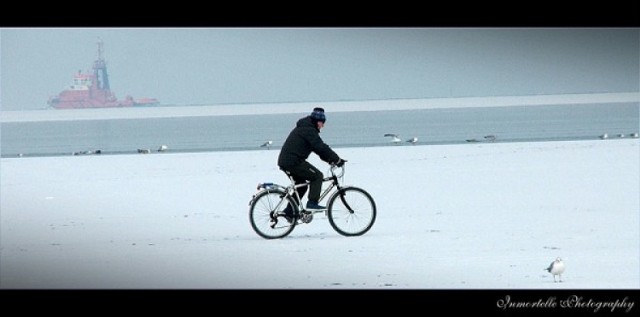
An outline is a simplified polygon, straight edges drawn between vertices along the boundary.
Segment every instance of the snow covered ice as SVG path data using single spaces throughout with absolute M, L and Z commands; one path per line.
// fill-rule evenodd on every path
M 376 201 L 379 215 L 372 229 L 361 237 L 343 237 L 333 230 L 324 216 L 315 217 L 312 223 L 299 226 L 285 239 L 265 240 L 254 233 L 249 223 L 248 204 L 258 182 L 288 183 L 286 177 L 276 166 L 278 151 L 260 150 L 231 152 L 179 153 L 23 158 L 2 158 L 1 167 L 0 288 L 7 289 L 129 289 L 133 288 L 248 289 L 636 289 L 640 286 L 639 139 L 514 143 L 482 143 L 432 146 L 414 145 L 335 149 L 347 161 L 345 183 L 366 189 Z M 544 268 L 558 256 L 571 265 L 556 284 Z M 329 167 L 312 154 L 310 161 L 324 171 Z

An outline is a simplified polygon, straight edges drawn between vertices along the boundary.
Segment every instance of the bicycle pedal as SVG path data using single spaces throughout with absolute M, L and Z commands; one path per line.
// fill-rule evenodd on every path
M 304 212 L 299 215 L 298 220 L 302 223 L 310 223 L 313 219 L 313 213 L 308 213 Z

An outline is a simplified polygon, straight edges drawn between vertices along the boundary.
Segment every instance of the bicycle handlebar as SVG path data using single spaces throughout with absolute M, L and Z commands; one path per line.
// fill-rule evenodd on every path
M 341 177 L 344 175 L 344 167 L 346 166 L 343 164 L 347 162 L 347 160 L 342 160 L 342 163 L 344 163 L 340 166 L 338 166 L 334 163 L 330 164 L 330 170 L 332 174 L 340 178 Z M 334 171 L 337 169 L 341 169 L 341 172 L 338 174 Z
M 337 163 L 331 163 L 329 164 L 333 167 L 341 167 L 345 165 L 343 164 L 349 161 L 342 159 L 339 160 L 342 162 L 342 166 L 337 166 Z

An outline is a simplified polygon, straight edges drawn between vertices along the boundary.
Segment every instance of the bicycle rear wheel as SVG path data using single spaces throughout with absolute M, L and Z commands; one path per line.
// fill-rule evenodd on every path
M 376 205 L 371 195 L 364 190 L 356 187 L 344 187 L 333 195 L 329 201 L 327 216 L 332 227 L 339 233 L 345 236 L 358 236 L 363 234 L 370 230 L 374 223 L 376 218 Z
M 250 206 L 249 215 L 251 226 L 257 234 L 266 239 L 272 239 L 283 238 L 292 232 L 295 227 L 296 221 L 291 224 L 281 215 L 288 204 L 287 201 L 292 204 L 292 201 L 287 197 L 285 192 L 280 190 L 266 190 L 256 195 Z M 276 211 L 275 209 L 282 200 L 282 202 Z

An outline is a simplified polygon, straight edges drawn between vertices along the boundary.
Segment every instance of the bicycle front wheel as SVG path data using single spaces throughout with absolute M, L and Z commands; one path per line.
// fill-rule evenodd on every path
M 363 234 L 370 230 L 374 223 L 376 218 L 376 205 L 371 195 L 364 190 L 356 187 L 344 187 L 338 191 L 330 198 L 327 213 L 328 219 L 332 227 L 339 233 L 345 236 L 358 236 Z
M 295 227 L 296 222 L 288 223 L 283 216 L 280 215 L 287 206 L 292 201 L 288 199 L 285 192 L 280 190 L 266 190 L 256 195 L 251 203 L 249 213 L 250 222 L 252 227 L 257 234 L 266 239 L 272 239 L 283 238 L 292 232 Z

